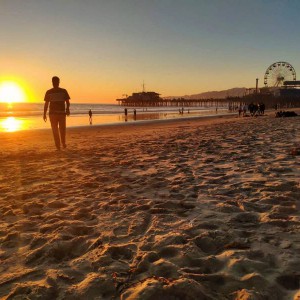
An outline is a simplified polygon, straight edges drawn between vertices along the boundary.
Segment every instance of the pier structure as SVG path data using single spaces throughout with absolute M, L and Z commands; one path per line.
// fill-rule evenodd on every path
M 241 98 L 214 99 L 188 99 L 182 98 L 164 99 L 160 97 L 160 94 L 153 92 L 141 92 L 139 93 L 134 93 L 130 96 L 125 98 L 118 99 L 116 100 L 120 106 L 135 107 L 203 107 L 207 108 L 228 107 L 229 102 L 233 107 L 239 103 Z
M 217 108 L 227 108 L 231 111 L 234 111 L 245 104 L 248 105 L 251 103 L 264 103 L 266 108 L 283 107 L 300 107 L 300 81 L 286 81 L 284 85 L 280 88 L 266 88 L 266 87 L 259 89 L 257 85 L 253 88 L 247 89 L 244 96 L 240 97 L 227 97 L 223 99 L 193 99 L 179 98 L 167 99 L 161 98 L 159 93 L 154 92 L 146 92 L 134 93 L 130 96 L 116 100 L 120 106 L 129 107 L 176 107 L 180 108 L 185 107 Z
M 176 99 L 163 99 L 158 97 L 157 99 L 129 99 L 131 98 L 117 99 L 120 106 L 129 107 L 177 107 L 179 108 L 184 107 L 189 108 L 187 107 L 212 108 L 210 109 L 219 108 L 228 108 L 229 111 L 236 111 L 240 106 L 245 104 L 248 105 L 251 103 L 264 103 L 267 109 L 274 108 L 275 106 L 285 108 L 300 107 L 300 95 L 290 95 L 286 93 L 282 92 L 282 94 L 275 97 L 274 95 L 270 94 L 264 94 L 262 93 L 246 95 L 242 97 L 230 97 L 223 99 L 186 99 L 182 98 Z

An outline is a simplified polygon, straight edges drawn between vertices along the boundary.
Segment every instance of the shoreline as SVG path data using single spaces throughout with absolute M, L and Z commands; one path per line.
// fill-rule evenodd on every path
M 75 129 L 80 129 L 80 128 L 84 129 L 96 127 L 96 130 L 99 126 L 100 128 L 105 127 L 109 127 L 126 126 L 124 127 L 131 126 L 137 126 L 146 125 L 144 126 L 153 125 L 160 124 L 164 124 L 188 121 L 191 120 L 195 120 L 199 121 L 201 120 L 205 121 L 210 120 L 222 118 L 230 118 L 234 117 L 235 113 L 229 113 L 227 114 L 211 115 L 195 116 L 185 117 L 181 117 L 165 119 L 157 119 L 145 120 L 141 120 L 126 122 L 125 121 L 116 123 L 108 123 L 88 125 L 76 126 L 69 127 L 70 130 Z
M 124 120 L 114 121 L 109 121 L 105 122 L 105 120 L 101 120 L 102 122 L 91 124 L 87 124 L 88 119 L 85 115 L 82 119 L 87 123 L 83 125 L 76 125 L 72 117 L 67 117 L 67 130 L 74 128 L 86 128 L 112 126 L 119 126 L 131 124 L 149 124 L 147 123 L 153 124 L 157 122 L 166 122 L 175 120 L 181 120 L 185 121 L 191 119 L 213 118 L 217 118 L 231 116 L 235 115 L 235 113 L 228 113 L 224 114 L 221 113 L 213 115 L 193 115 L 179 116 L 164 118 L 160 118 L 140 119 L 134 120 L 131 114 L 126 122 L 123 115 L 111 115 L 115 117 L 124 118 Z M 43 128 L 30 128 L 14 130 L 13 131 L 5 130 L 0 131 L 0 133 L 7 133 L 9 134 L 14 132 L 33 131 L 52 129 L 51 128 L 49 120 L 49 116 L 47 123 L 43 123 L 38 116 L 39 123 L 43 124 Z M 75 125 L 70 125 L 70 120 L 72 120 L 71 124 Z M 153 113 L 149 113 L 150 116 Z M 3 118 L 4 121 L 7 118 Z M 23 118 L 23 120 L 25 119 L 27 118 Z M 22 120 L 22 118 L 19 119 Z M 17 120 L 18 123 L 18 119 Z M 1 121 L 0 124 L 1 125 Z
M 151 111 L 138 113 L 135 120 L 134 116 L 132 112 L 129 113 L 127 118 L 122 114 L 112 114 L 108 113 L 102 114 L 93 114 L 93 124 L 89 124 L 88 116 L 80 114 L 74 114 L 67 118 L 67 128 L 79 128 L 101 126 L 115 126 L 130 123 L 151 123 L 178 120 L 186 121 L 191 119 L 214 118 L 238 116 L 238 112 L 219 111 L 216 113 L 212 110 L 201 110 L 197 112 L 192 111 L 191 113 L 185 112 L 183 116 L 174 111 L 170 112 L 155 112 Z M 7 117 L 0 118 L 0 132 L 7 132 L 9 133 L 17 131 L 21 131 L 42 130 L 50 128 L 49 119 L 49 116 L 47 124 L 42 121 L 40 116 L 22 117 L 7 116 Z M 272 114 L 275 110 L 266 110 L 265 115 Z M 300 111 L 297 107 L 294 111 Z
M 91 129 L 97 127 L 107 127 L 135 125 L 147 124 L 164 123 L 168 123 L 185 121 L 194 120 L 204 120 L 202 121 L 224 118 L 238 118 L 238 112 L 228 112 L 226 113 L 219 113 L 207 115 L 188 115 L 186 112 L 184 116 L 170 118 L 160 119 L 153 119 L 133 120 L 132 115 L 129 115 L 130 121 L 125 122 L 125 120 L 117 122 L 105 123 L 92 124 L 92 125 L 88 124 L 84 125 L 68 125 L 67 121 L 67 130 L 78 129 L 87 129 L 87 128 Z M 29 129 L 14 131 L 8 132 L 10 131 L 0 131 L 0 134 L 11 134 L 15 132 L 22 132 L 41 131 L 51 129 L 50 123 L 47 121 L 47 128 L 39 128 Z M 276 111 L 272 110 L 267 110 L 264 115 L 258 117 L 263 117 L 267 116 Z M 147 114 L 153 114 L 153 112 L 142 112 Z M 300 108 L 294 110 L 300 113 Z M 124 117 L 124 115 L 120 113 L 119 117 Z M 82 114 L 87 120 L 89 118 Z M 68 122 L 68 116 L 67 119 Z
M 190 125 L 195 126 L 199 125 L 200 126 L 210 125 L 226 122 L 233 122 L 242 119 L 237 117 L 235 113 L 231 114 L 207 116 L 201 116 L 184 118 L 161 119 L 147 120 L 132 122 L 113 123 L 81 126 L 77 126 L 67 127 L 66 136 L 68 148 L 72 149 L 72 139 L 80 134 L 87 136 L 97 133 L 104 135 L 114 135 L 116 138 L 121 135 L 128 135 L 143 131 L 152 131 L 156 129 L 159 129 L 184 126 L 188 126 Z M 34 151 L 45 150 L 45 146 L 49 151 L 55 151 L 55 148 L 51 128 L 48 120 L 48 128 L 23 130 L 10 132 L 6 132 L 4 131 L 0 132 L 0 138 L 3 142 L 2 147 L 2 153 L 10 150 L 14 152 L 15 139 L 18 139 L 17 148 L 19 152 L 22 149 L 32 150 Z
M 228 112 L 220 112 L 217 114 L 212 114 L 212 110 L 201 110 L 197 112 L 185 113 L 185 115 L 181 115 L 174 111 L 162 112 L 164 111 L 158 112 L 151 111 L 145 112 L 139 112 L 135 118 L 131 111 L 126 118 L 123 113 L 113 114 L 109 113 L 101 114 L 93 114 L 93 126 L 112 125 L 127 123 L 137 123 L 147 121 L 158 121 L 163 120 L 182 119 L 202 117 L 212 116 L 217 115 L 221 116 L 222 115 L 233 114 Z M 47 124 L 42 121 L 40 116 L 36 115 L 36 116 L 21 117 L 11 116 L 0 118 L 0 132 L 10 132 L 14 131 L 35 130 L 43 129 L 48 128 Z M 81 114 L 73 114 L 67 118 L 67 127 L 71 128 L 74 127 L 79 127 L 90 126 L 88 116 Z M 9 126 L 17 128 L 17 130 L 10 130 Z M 49 115 L 48 118 L 49 121 Z

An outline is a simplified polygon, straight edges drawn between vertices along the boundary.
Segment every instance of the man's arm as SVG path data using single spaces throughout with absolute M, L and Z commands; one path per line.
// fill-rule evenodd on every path
M 69 116 L 70 114 L 70 109 L 69 111 L 70 106 L 70 102 L 68 98 L 66 101 L 67 108 L 66 106 L 66 115 Z
M 67 105 L 66 110 L 66 115 L 69 116 L 70 114 L 70 100 L 69 102 L 70 97 L 66 89 L 65 91 L 64 89 L 65 93 L 65 97 L 66 107 Z
M 47 114 L 46 116 L 47 112 L 49 103 L 49 101 L 45 101 L 44 108 L 44 113 L 43 118 L 46 123 L 47 120 Z

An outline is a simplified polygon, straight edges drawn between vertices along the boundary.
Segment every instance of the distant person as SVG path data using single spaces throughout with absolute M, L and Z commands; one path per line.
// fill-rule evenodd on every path
M 45 95 L 44 102 L 45 100 L 44 109 L 44 113 L 43 118 L 46 123 L 47 119 L 47 111 L 49 105 L 49 116 L 52 130 L 55 143 L 57 150 L 61 150 L 60 149 L 62 143 L 63 148 L 66 148 L 66 115 L 69 116 L 70 112 L 69 107 L 70 109 L 70 97 L 67 90 L 59 87 L 60 80 L 56 75 L 52 79 L 53 88 L 48 90 Z M 66 107 L 64 106 L 66 102 Z
M 249 111 L 251 116 L 253 116 L 254 110 L 254 103 L 251 102 L 248 107 Z
M 253 105 L 253 115 L 251 116 L 257 116 L 259 108 L 258 104 L 256 103 L 254 104 Z
M 137 114 L 136 109 L 134 109 L 134 120 L 136 120 Z
M 248 108 L 246 104 L 244 104 L 243 107 L 243 117 L 245 117 L 247 113 L 247 110 Z
M 127 118 L 128 112 L 126 107 L 124 110 L 125 118 L 125 122 L 127 122 Z
M 243 110 L 242 107 L 241 103 L 238 109 L 238 115 L 240 118 Z
M 90 108 L 88 115 L 89 113 L 89 122 L 91 126 L 92 124 L 92 116 L 93 114 L 91 109 Z
M 259 103 L 255 104 L 257 105 L 257 115 L 261 115 L 261 108 Z
M 266 104 L 262 103 L 260 105 L 261 114 L 264 115 L 265 111 L 265 105 Z

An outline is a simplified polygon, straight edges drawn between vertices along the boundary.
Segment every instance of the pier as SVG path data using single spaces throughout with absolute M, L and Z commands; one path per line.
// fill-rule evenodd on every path
M 116 100 L 120 106 L 135 107 L 198 107 L 209 108 L 234 107 L 239 106 L 242 101 L 242 98 L 237 97 L 222 99 L 187 99 L 183 98 L 165 99 L 161 98 L 158 93 L 152 92 L 143 92 L 139 93 L 133 93 L 132 96 Z
M 217 108 L 227 108 L 231 111 L 237 110 L 239 106 L 244 104 L 248 105 L 251 103 L 265 103 L 266 108 L 270 109 L 275 107 L 275 106 L 283 108 L 300 107 L 300 96 L 288 95 L 280 95 L 276 97 L 270 94 L 265 94 L 260 93 L 256 94 L 247 95 L 242 97 L 230 97 L 223 99 L 186 99 L 182 98 L 174 99 L 165 99 L 158 97 L 154 99 L 140 99 L 132 96 L 125 98 L 116 100 L 120 106 L 129 107 L 179 107 L 177 108 L 186 107 Z
M 230 111 L 238 109 L 241 105 L 253 103 L 264 103 L 266 108 L 282 107 L 280 108 L 289 107 L 300 107 L 300 81 L 285 81 L 281 88 L 269 88 L 267 87 L 258 89 L 258 79 L 256 79 L 256 88 L 247 89 L 243 97 L 228 97 L 221 99 L 193 99 L 179 98 L 167 99 L 161 98 L 159 93 L 153 92 L 145 92 L 143 87 L 143 91 L 138 93 L 134 93 L 130 96 L 126 96 L 126 98 L 116 99 L 116 100 L 120 106 L 129 107 L 176 107 L 180 108 L 184 107 L 219 108 L 228 108 Z

